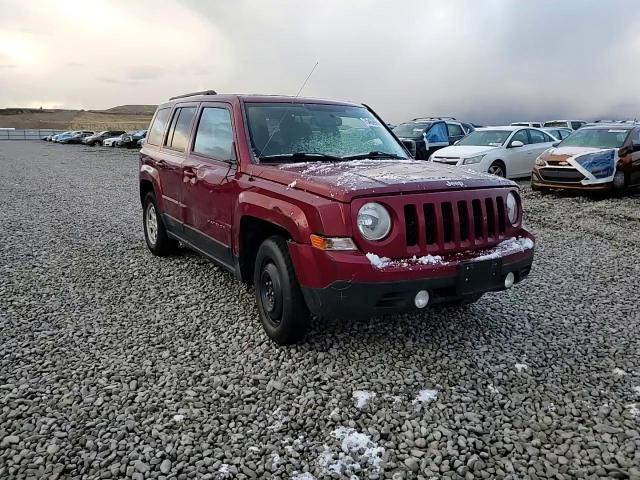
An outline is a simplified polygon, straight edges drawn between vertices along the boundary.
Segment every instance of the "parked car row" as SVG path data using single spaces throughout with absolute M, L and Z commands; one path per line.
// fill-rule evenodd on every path
M 122 130 L 110 130 L 98 132 L 88 131 L 68 131 L 56 134 L 46 136 L 42 140 L 56 143 L 71 144 L 84 144 L 90 146 L 103 146 L 133 148 L 139 148 L 147 134 L 147 130 L 141 130 L 126 132 Z

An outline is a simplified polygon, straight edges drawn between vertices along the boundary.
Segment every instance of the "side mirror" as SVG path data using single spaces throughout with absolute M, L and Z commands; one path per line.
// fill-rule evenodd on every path
M 525 144 L 521 141 L 517 140 L 511 142 L 510 147 L 513 148 L 523 147 L 524 145 Z
M 634 152 L 640 152 L 640 144 L 633 143 L 631 147 L 633 153 Z

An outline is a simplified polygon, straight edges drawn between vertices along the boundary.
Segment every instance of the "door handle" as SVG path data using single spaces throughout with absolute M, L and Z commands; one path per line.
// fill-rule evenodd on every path
M 183 172 L 184 177 L 183 178 L 184 183 L 188 182 L 195 183 L 197 180 L 197 171 L 191 168 L 185 168 Z

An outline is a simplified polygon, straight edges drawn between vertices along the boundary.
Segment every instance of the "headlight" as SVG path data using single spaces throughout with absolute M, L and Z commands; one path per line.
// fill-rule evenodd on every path
M 508 218 L 511 224 L 515 225 L 518 219 L 519 215 L 519 209 L 518 202 L 516 196 L 513 192 L 510 192 L 507 197 L 507 203 L 506 201 Z
M 387 236 L 391 228 L 391 219 L 389 214 L 385 207 L 378 203 L 371 202 L 364 205 L 360 208 L 357 217 L 357 225 L 360 232 L 366 240 L 381 240 Z
M 546 161 L 544 160 L 539 156 L 540 157 L 537 157 L 535 162 L 535 166 L 542 167 L 547 165 Z
M 463 165 L 466 165 L 480 163 L 486 154 L 481 154 L 483 155 L 480 155 L 463 159 Z

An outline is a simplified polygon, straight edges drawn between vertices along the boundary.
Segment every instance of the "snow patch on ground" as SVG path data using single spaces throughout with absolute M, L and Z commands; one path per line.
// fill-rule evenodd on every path
M 354 391 L 352 396 L 356 399 L 356 407 L 361 409 L 367 406 L 370 401 L 376 397 L 376 393 L 374 392 L 362 390 Z
M 419 406 L 421 405 L 428 404 L 437 399 L 438 394 L 438 390 L 432 389 L 423 389 L 425 390 L 420 390 L 418 394 L 412 403 Z
M 297 181 L 295 180 L 289 184 L 288 185 L 287 187 L 290 188 L 295 188 L 297 184 Z
M 384 452 L 384 448 L 373 442 L 369 436 L 363 433 L 358 432 L 352 428 L 344 427 L 340 427 L 331 433 L 331 436 L 340 441 L 340 451 L 336 452 L 326 445 L 318 460 L 319 466 L 329 474 L 336 474 L 347 479 L 347 472 L 360 472 L 364 469 L 371 468 L 377 471 L 380 469 Z
M 295 473 L 294 471 L 293 477 L 292 475 L 291 480 L 316 480 L 316 476 L 315 478 L 311 473 L 307 472 L 301 473 Z
M 527 364 L 521 363 L 517 363 L 513 366 L 518 370 L 516 371 L 521 372 L 529 369 L 529 366 Z
M 621 376 L 627 375 L 626 374 L 626 372 L 622 369 L 617 367 L 615 368 L 614 368 L 612 372 L 616 375 Z
M 226 464 L 223 463 L 218 470 L 219 478 L 229 478 L 232 476 L 232 472 L 230 470 L 230 465 Z
M 183 422 L 185 417 L 181 414 L 177 414 L 173 416 L 173 421 L 177 422 L 178 423 Z
M 499 393 L 495 386 L 491 383 L 487 385 L 487 389 L 493 394 Z

